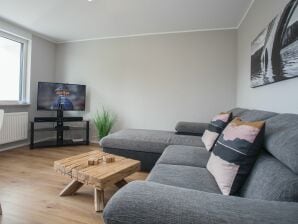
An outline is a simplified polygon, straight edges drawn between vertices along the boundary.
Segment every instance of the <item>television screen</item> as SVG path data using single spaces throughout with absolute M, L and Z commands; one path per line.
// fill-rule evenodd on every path
M 37 110 L 57 110 L 61 109 L 67 111 L 81 111 L 85 110 L 86 85 L 69 84 L 59 83 L 39 82 L 38 85 Z

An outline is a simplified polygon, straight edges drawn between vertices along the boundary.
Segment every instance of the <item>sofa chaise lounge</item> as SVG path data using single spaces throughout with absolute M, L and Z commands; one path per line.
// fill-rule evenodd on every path
M 194 224 L 227 223 L 231 224 L 266 223 L 278 224 L 291 223 L 298 223 L 298 115 L 292 114 L 278 114 L 269 112 L 236 108 L 232 110 L 235 116 L 239 116 L 246 121 L 266 120 L 265 138 L 263 149 L 245 183 L 235 196 L 226 196 L 222 195 L 213 176 L 205 169 L 210 154 L 199 145 L 201 137 L 183 135 L 186 139 L 177 145 L 175 133 L 168 133 L 169 138 L 165 142 L 163 138 L 159 138 L 159 132 L 149 131 L 150 136 L 146 136 L 144 131 L 139 135 L 137 130 L 130 130 L 133 143 L 124 143 L 129 140 L 129 136 L 122 132 L 111 136 L 109 140 L 114 139 L 119 142 L 113 145 L 118 151 L 122 150 L 140 153 L 157 153 L 156 157 L 152 157 L 150 163 L 161 155 L 148 177 L 146 181 L 134 181 L 120 189 L 109 201 L 104 211 L 104 219 L 106 224 L 126 224 L 130 223 L 147 224 L 181 224 Z M 151 146 L 156 147 L 151 152 L 149 146 L 142 151 L 136 147 L 149 140 Z M 161 140 L 157 143 L 153 143 L 155 139 Z M 121 141 L 125 147 L 121 149 Z M 103 143 L 105 149 L 106 139 Z M 143 137 L 138 140 L 138 135 Z M 199 139 L 195 141 L 192 137 Z M 184 143 L 192 143 L 187 145 Z

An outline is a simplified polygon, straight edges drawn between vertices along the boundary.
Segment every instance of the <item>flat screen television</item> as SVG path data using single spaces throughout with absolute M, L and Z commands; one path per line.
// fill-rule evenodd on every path
M 37 109 L 38 110 L 55 111 L 59 110 L 70 111 L 85 111 L 86 85 L 71 84 L 61 83 L 43 82 L 39 82 L 38 85 Z

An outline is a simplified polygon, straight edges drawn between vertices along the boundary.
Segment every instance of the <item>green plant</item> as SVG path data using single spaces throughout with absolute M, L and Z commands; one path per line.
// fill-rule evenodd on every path
M 102 108 L 102 112 L 100 114 L 97 110 L 97 115 L 95 116 L 94 121 L 98 134 L 98 138 L 100 139 L 108 135 L 110 132 L 116 120 L 114 115 L 110 112 L 106 110 L 104 109 L 106 108 Z

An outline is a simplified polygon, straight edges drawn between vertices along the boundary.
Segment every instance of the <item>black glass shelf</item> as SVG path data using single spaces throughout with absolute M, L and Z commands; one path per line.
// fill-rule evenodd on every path
M 86 127 L 79 127 L 65 126 L 61 129 L 64 131 L 71 131 L 82 130 L 86 130 Z M 33 130 L 36 132 L 42 132 L 53 131 L 57 131 L 58 129 L 59 128 L 51 127 L 53 128 L 49 127 L 51 128 L 37 128 Z
M 74 141 L 70 139 L 64 139 L 62 143 L 57 143 L 56 139 L 52 139 L 54 140 L 50 140 L 39 142 L 34 143 L 34 148 L 52 147 L 58 147 L 69 146 L 84 145 L 88 145 L 89 143 L 90 142 L 86 140 L 80 141 Z
M 75 122 L 82 122 L 78 126 L 64 125 L 65 122 L 55 122 L 56 124 L 51 127 L 37 127 L 42 125 L 35 125 L 38 123 L 42 123 L 49 119 L 50 118 L 39 118 L 32 122 L 31 123 L 31 131 L 30 148 L 32 149 L 36 148 L 49 147 L 72 146 L 79 145 L 88 145 L 89 143 L 89 121 L 83 120 L 79 121 L 79 120 Z M 42 141 L 41 142 L 35 141 L 35 134 L 41 132 L 45 133 L 42 135 L 47 135 L 46 131 L 47 132 L 56 132 L 56 138 L 54 139 Z M 84 133 L 84 136 L 81 141 L 81 139 L 75 140 L 75 138 L 71 139 L 69 139 L 72 134 L 73 134 L 73 136 L 77 135 L 78 130 Z M 49 137 L 53 138 L 53 134 L 49 134 L 48 136 L 45 136 L 45 138 Z M 70 132 L 72 131 L 77 131 L 74 133 Z M 72 118 L 66 118 L 70 120 Z M 64 137 L 64 133 L 66 134 Z M 74 121 L 69 121 L 72 122 Z

